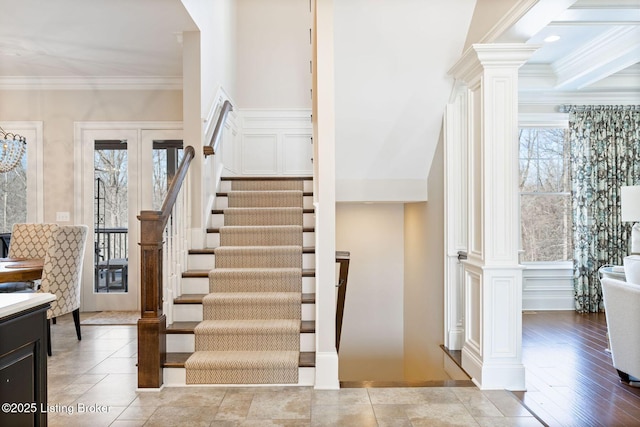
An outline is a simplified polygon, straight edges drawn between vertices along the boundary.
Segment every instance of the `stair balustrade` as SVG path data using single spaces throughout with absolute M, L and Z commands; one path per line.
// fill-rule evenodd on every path
M 338 282 L 337 285 L 338 290 L 335 327 L 336 329 L 335 335 L 336 343 L 336 351 L 339 351 L 341 336 L 343 318 L 344 308 L 346 296 L 348 275 L 350 259 L 350 252 L 342 251 L 336 251 L 336 262 L 340 265 Z
M 138 217 L 140 221 L 141 273 L 141 317 L 138 322 L 138 388 L 159 388 L 163 382 L 162 369 L 166 356 L 166 316 L 163 310 L 163 289 L 164 285 L 163 264 L 165 257 L 165 247 L 170 254 L 185 227 L 180 223 L 187 215 L 181 211 L 185 206 L 184 200 L 185 196 L 184 184 L 190 164 L 196 154 L 193 146 L 187 146 L 184 150 L 184 155 L 177 172 L 171 183 L 160 211 L 141 211 Z

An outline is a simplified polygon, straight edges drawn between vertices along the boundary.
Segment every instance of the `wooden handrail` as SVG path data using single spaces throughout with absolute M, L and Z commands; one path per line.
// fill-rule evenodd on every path
M 336 262 L 340 264 L 339 276 L 337 285 L 338 291 L 336 313 L 336 320 L 335 324 L 336 330 L 335 336 L 336 344 L 336 350 L 339 351 L 342 327 L 344 309 L 347 287 L 347 283 L 350 259 L 350 252 L 342 251 L 336 251 Z
M 222 127 L 224 123 L 229 112 L 233 110 L 233 106 L 229 100 L 225 100 L 222 107 L 221 111 L 215 126 L 212 137 L 208 144 L 203 147 L 205 156 L 214 155 L 218 150 L 219 141 L 222 133 Z
M 191 163 L 196 154 L 193 146 L 187 146 L 184 150 L 184 155 L 177 172 L 172 180 L 160 211 L 141 211 L 138 217 L 140 221 L 141 273 L 140 277 L 141 291 L 141 317 L 138 321 L 138 388 L 158 388 L 162 386 L 163 380 L 162 371 L 166 356 L 166 317 L 162 310 L 163 298 L 163 240 L 164 230 L 176 202 Z

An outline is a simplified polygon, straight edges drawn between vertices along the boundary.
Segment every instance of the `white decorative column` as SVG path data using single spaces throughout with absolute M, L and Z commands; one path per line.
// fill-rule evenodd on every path
M 335 117 L 333 43 L 333 0 L 316 0 L 315 19 L 313 97 L 314 151 L 314 203 L 316 219 L 315 237 L 316 241 L 316 354 L 315 389 L 339 389 L 338 356 L 335 343 L 336 288 L 335 227 Z
M 522 268 L 518 262 L 519 234 L 518 184 L 518 99 L 518 69 L 538 47 L 521 44 L 476 44 L 469 48 L 449 73 L 467 85 L 467 101 L 468 157 L 467 161 L 468 259 L 463 262 L 465 337 L 462 352 L 462 365 L 481 389 L 525 390 L 525 376 L 521 353 L 522 339 Z
M 445 206 L 446 211 L 445 220 L 445 290 L 444 294 L 445 302 L 445 346 L 450 350 L 461 350 L 464 343 L 464 303 L 463 270 L 458 253 L 467 251 L 467 225 L 468 221 L 467 206 L 467 148 L 468 144 L 467 119 L 467 87 L 461 84 L 456 84 L 452 97 L 446 108 L 444 118 L 444 134 L 445 182 Z

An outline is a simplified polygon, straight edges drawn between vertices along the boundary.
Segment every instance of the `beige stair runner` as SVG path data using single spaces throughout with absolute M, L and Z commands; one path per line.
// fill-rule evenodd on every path
M 228 194 L 228 208 L 224 210 L 224 226 L 220 228 L 220 247 L 215 248 L 215 268 L 209 272 L 209 294 L 203 298 L 203 320 L 195 329 L 195 351 L 185 363 L 187 384 L 276 384 L 297 383 L 300 346 L 302 274 L 302 251 L 303 181 L 232 181 L 232 190 Z

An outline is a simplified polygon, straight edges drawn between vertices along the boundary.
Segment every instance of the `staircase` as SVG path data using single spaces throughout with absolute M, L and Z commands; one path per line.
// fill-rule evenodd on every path
M 263 178 L 229 177 L 222 180 L 216 208 L 212 212 L 212 226 L 207 233 L 207 249 L 189 251 L 188 269 L 182 276 L 182 294 L 174 300 L 173 323 L 167 326 L 167 359 L 164 365 L 164 377 L 166 385 L 203 384 L 289 384 L 312 385 L 314 381 L 315 351 L 315 318 L 314 221 L 312 203 L 312 178 Z

